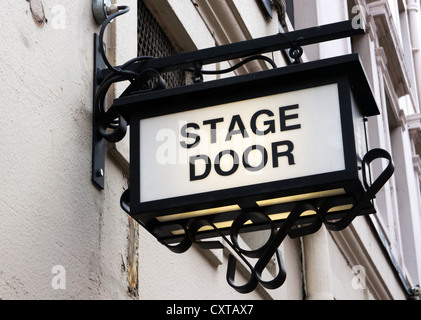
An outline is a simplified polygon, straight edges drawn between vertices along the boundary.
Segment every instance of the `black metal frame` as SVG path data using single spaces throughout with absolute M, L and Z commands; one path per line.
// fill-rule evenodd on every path
M 114 106 L 130 124 L 131 128 L 131 171 L 130 206 L 129 213 L 159 239 L 171 243 L 179 241 L 182 237 L 172 235 L 172 231 L 180 229 L 180 225 L 186 227 L 194 219 L 180 220 L 169 223 L 156 224 L 155 217 L 237 204 L 244 210 L 261 210 L 255 206 L 257 201 L 336 188 L 344 188 L 348 198 L 357 199 L 361 198 L 365 191 L 363 183 L 360 179 L 362 167 L 362 156 L 357 155 L 355 147 L 354 124 L 356 117 L 351 101 L 351 93 L 357 100 L 359 105 L 364 106 L 359 121 L 363 127 L 365 119 L 361 116 L 373 116 L 379 113 L 357 55 L 345 56 L 273 70 L 185 87 L 124 97 L 116 100 Z M 325 85 L 333 83 L 338 84 L 343 135 L 344 154 L 347 168 L 343 171 L 329 173 L 255 185 L 142 203 L 140 199 L 140 155 L 138 146 L 140 145 L 139 124 L 141 119 L 211 106 L 234 101 L 239 101 L 269 95 Z M 234 211 L 211 218 L 214 223 L 235 219 L 240 212 Z M 268 214 L 293 210 L 290 204 L 270 208 Z M 258 230 L 268 227 L 267 223 L 243 227 L 243 232 Z M 375 213 L 374 209 L 370 203 L 358 214 Z M 205 233 L 201 233 L 198 238 L 214 237 L 218 232 L 212 231 Z M 229 234 L 229 229 L 221 231 Z M 351 82 L 355 84 L 351 90 Z M 307 222 L 313 219 L 305 218 Z
M 92 148 L 92 180 L 99 188 L 104 189 L 104 185 L 105 181 L 104 177 L 105 167 L 105 161 L 106 139 L 101 132 L 99 128 L 103 125 L 103 118 L 100 113 L 96 104 L 95 99 L 97 98 L 97 94 L 101 84 L 104 79 L 103 74 L 107 68 L 99 49 L 100 44 L 98 35 L 94 34 L 94 68 L 93 75 L 94 73 L 93 89 L 94 93 L 93 103 L 94 107 L 93 112 L 93 125 Z
M 278 248 L 286 236 L 293 238 L 315 233 L 323 224 L 330 230 L 338 231 L 347 227 L 357 215 L 375 213 L 372 199 L 393 173 L 394 169 L 391 157 L 386 151 L 378 149 L 368 151 L 365 156 L 356 154 L 351 94 L 362 108 L 359 121 L 364 122 L 363 116 L 378 115 L 378 109 L 357 54 L 301 64 L 302 46 L 365 34 L 364 29 L 354 29 L 351 21 L 346 21 L 197 51 L 162 58 L 142 57 L 135 58 L 118 67 L 111 66 L 106 58 L 102 38 L 106 26 L 111 20 L 128 11 L 128 7 L 122 6 L 119 12 L 108 17 L 95 41 L 93 131 L 93 156 L 92 179 L 100 188 L 104 187 L 105 141 L 116 142 L 125 137 L 127 124 L 131 124 L 131 187 L 121 196 L 121 207 L 174 253 L 184 253 L 194 244 L 203 249 L 223 248 L 222 242 L 205 240 L 210 237 L 221 236 L 250 270 L 250 279 L 244 286 L 235 285 L 235 272 L 236 258 L 230 254 L 226 281 L 238 292 L 245 293 L 253 291 L 259 283 L 270 290 L 282 286 L 286 276 L 282 255 Z M 224 192 L 213 192 L 140 204 L 140 195 L 139 136 L 140 119 L 189 110 L 235 101 L 317 86 L 337 82 L 339 90 L 346 170 L 339 172 L 231 189 L 229 198 Z M 255 59 L 265 59 L 276 69 L 248 75 L 203 83 L 204 65 L 236 59 L 250 57 L 242 63 Z M 284 204 L 261 208 L 256 204 L 257 200 L 273 198 L 333 188 L 344 188 L 347 195 Z M 193 218 L 174 222 L 159 223 L 156 216 L 234 204 L 239 204 L 240 210 L 217 215 Z M 238 243 L 239 232 L 268 229 L 272 232 L 266 244 L 257 250 L 248 251 L 241 248 Z M 183 70 L 191 72 L 195 84 L 179 88 L 167 89 L 161 75 L 167 71 Z M 105 105 L 105 94 L 112 83 L 126 80 L 132 82 L 108 110 Z M 289 49 L 293 65 L 282 68 L 275 68 L 274 63 L 261 55 L 265 53 Z M 389 161 L 387 167 L 372 184 L 368 183 L 367 167 L 378 158 Z M 272 281 L 264 281 L 261 275 L 268 262 L 275 254 L 279 269 L 278 275 Z M 272 221 L 269 215 L 280 210 L 291 212 L 285 220 Z M 350 204 L 353 208 L 330 215 L 329 208 Z M 227 229 L 217 228 L 216 222 L 233 220 L 232 226 Z M 316 213 L 308 217 L 301 217 L 308 209 Z M 257 263 L 253 267 L 247 258 L 258 258 Z M 153 78 L 155 84 L 145 91 L 145 84 L 150 83 Z M 203 226 L 209 227 L 211 231 L 199 232 Z M 171 101 L 171 108 L 165 107 L 165 101 Z M 251 226 L 245 227 L 245 221 L 253 221 Z M 183 232 L 177 235 L 173 233 L 177 228 Z M 205 93 L 208 99 L 200 99 Z M 235 92 L 241 88 L 241 95 Z
M 139 123 L 142 119 L 233 102 L 330 84 L 338 84 L 341 109 L 341 118 L 345 151 L 346 167 L 344 171 L 263 184 L 168 199 L 145 203 L 141 203 L 139 197 L 139 187 L 141 178 L 138 148 L 131 148 L 131 160 L 132 165 L 131 174 L 131 210 L 134 217 L 139 218 L 153 217 L 165 214 L 169 214 L 223 206 L 290 195 L 296 193 L 305 193 L 329 187 L 342 181 L 357 181 L 360 164 L 356 160 L 355 142 L 351 104 L 351 89 L 350 80 L 342 75 L 352 70 L 355 86 L 356 96 L 363 99 L 370 96 L 370 92 L 364 92 L 368 87 L 357 55 L 352 55 L 273 70 L 195 85 L 119 98 L 115 100 L 114 106 L 131 126 L 131 146 L 139 146 Z M 362 105 L 368 107 L 364 112 L 365 116 L 378 115 L 375 102 L 371 96 L 371 100 L 366 99 Z

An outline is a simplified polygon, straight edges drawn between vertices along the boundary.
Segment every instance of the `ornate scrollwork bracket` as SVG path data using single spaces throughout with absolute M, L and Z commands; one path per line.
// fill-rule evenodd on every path
M 327 199 L 318 205 L 311 201 L 298 202 L 280 226 L 276 226 L 267 213 L 261 208 L 245 209 L 233 221 L 228 237 L 221 231 L 210 218 L 196 218 L 181 226 L 184 231 L 184 237 L 178 244 L 170 245 L 160 242 L 173 252 L 178 254 L 186 252 L 193 244 L 203 250 L 216 249 L 224 249 L 227 245 L 231 250 L 228 261 L 226 280 L 230 286 L 237 291 L 244 294 L 254 291 L 259 284 L 267 289 L 276 289 L 282 286 L 286 279 L 286 270 L 283 255 L 279 248 L 287 236 L 293 239 L 315 233 L 324 225 L 330 231 L 340 231 L 348 227 L 366 205 L 374 199 L 376 195 L 394 173 L 394 166 L 390 154 L 382 149 L 373 149 L 366 154 L 362 162 L 363 179 L 366 190 L 359 199 L 341 198 Z M 254 223 L 266 223 L 270 232 L 268 239 L 261 247 L 253 250 L 246 250 L 241 247 L 239 239 L 240 234 L 245 224 L 250 221 Z M 370 185 L 368 181 L 369 175 L 367 169 L 372 162 L 381 159 L 385 160 L 389 163 L 379 176 Z M 236 266 L 239 258 L 249 271 L 249 278 L 245 284 L 237 284 L 235 280 Z M 330 209 L 345 204 L 353 206 L 342 218 L 333 220 L 329 214 Z M 262 274 L 274 256 L 276 258 L 277 274 L 272 280 L 264 280 Z M 205 227 L 213 229 L 225 243 L 217 240 L 199 240 L 200 230 Z M 302 215 L 310 211 L 315 213 L 315 218 L 311 224 L 299 226 L 299 220 Z M 130 214 L 128 194 L 127 190 L 122 197 L 122 207 Z M 156 232 L 160 227 L 158 224 L 151 229 L 152 233 Z M 248 259 L 258 260 L 254 265 Z

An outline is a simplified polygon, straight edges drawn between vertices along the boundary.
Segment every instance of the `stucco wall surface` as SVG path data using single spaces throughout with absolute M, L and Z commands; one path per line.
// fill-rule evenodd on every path
M 2 2 L 4 15 L 0 23 L 0 84 L 1 108 L 3 115 L 0 120 L 1 135 L 0 154 L 0 297 L 4 299 L 37 299 L 115 297 L 124 296 L 126 291 L 124 273 L 120 265 L 125 258 L 127 217 L 120 209 L 117 200 L 123 190 L 124 176 L 108 161 L 106 171 L 111 184 L 102 192 L 95 188 L 90 179 L 91 157 L 91 114 L 92 104 L 93 34 L 99 30 L 92 17 L 90 1 L 20 1 L 8 0 Z M 45 19 L 41 24 L 36 21 L 42 13 L 43 8 Z

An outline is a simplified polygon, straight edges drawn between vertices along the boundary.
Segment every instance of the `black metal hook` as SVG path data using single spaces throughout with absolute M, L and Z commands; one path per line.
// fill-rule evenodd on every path
M 294 42 L 291 47 L 289 51 L 289 55 L 293 60 L 294 58 L 293 64 L 297 64 L 301 63 L 300 58 L 302 57 L 303 53 L 303 48 L 296 42 Z
M 382 149 L 371 149 L 364 157 L 362 163 L 362 167 L 364 184 L 367 190 L 344 217 L 338 221 L 334 222 L 329 222 L 326 217 L 329 209 L 339 204 L 331 201 L 325 203 L 323 207 L 319 211 L 319 216 L 329 230 L 334 231 L 340 231 L 346 228 L 364 208 L 368 203 L 374 199 L 376 195 L 391 177 L 394 172 L 394 167 L 391 155 L 386 151 Z M 373 161 L 378 159 L 384 159 L 388 160 L 388 165 L 372 184 L 369 186 L 367 178 L 366 166 L 369 166 Z
M 254 275 L 254 270 L 252 266 L 251 265 L 247 263 L 248 268 L 249 266 L 250 272 L 250 277 L 246 283 L 247 284 L 241 285 L 236 285 L 235 283 L 235 279 L 236 265 L 237 261 L 235 257 L 234 256 L 230 254 L 229 256 L 227 272 L 226 278 L 229 285 L 238 292 L 244 294 L 250 293 L 250 292 L 254 291 L 257 287 L 259 282 L 258 281 Z
M 261 213 L 255 210 L 243 212 L 240 216 L 235 219 L 231 227 L 230 234 L 231 239 L 232 243 L 236 246 L 241 254 L 250 258 L 259 258 L 265 251 L 270 242 L 273 240 L 276 231 L 276 227 L 273 221 L 265 214 L 261 210 Z M 240 233 L 241 229 L 244 225 L 249 220 L 254 223 L 258 223 L 262 221 L 271 225 L 270 229 L 271 233 L 269 238 L 266 243 L 259 248 L 254 250 L 246 250 L 241 248 L 238 241 L 238 237 Z
M 261 272 L 258 272 L 255 266 L 254 272 L 254 276 L 261 285 L 267 289 L 276 289 L 282 286 L 284 283 L 287 277 L 286 270 L 283 257 L 281 252 L 278 248 L 276 251 L 276 259 L 278 267 L 278 273 L 272 280 L 268 281 L 263 280 L 262 277 Z
M 271 241 L 263 254 L 259 259 L 254 268 L 255 276 L 260 283 L 265 287 L 269 289 L 273 289 L 277 288 L 281 286 L 285 280 L 286 274 L 283 270 L 284 270 L 283 261 L 281 257 L 280 252 L 278 252 L 280 246 L 286 237 L 301 215 L 303 213 L 307 211 L 314 211 L 316 210 L 314 206 L 308 203 L 300 203 L 291 211 L 287 219 L 283 222 L 282 226 L 278 229 L 273 240 Z M 269 281 L 263 281 L 261 277 L 263 272 L 270 260 L 274 254 L 276 254 L 279 268 L 279 273 L 273 280 Z
M 202 67 L 202 63 L 198 62 L 196 62 L 194 66 L 194 72 L 193 70 L 192 80 L 195 84 L 203 82 L 204 78 L 203 79 Z
M 254 290 L 259 283 L 264 287 L 268 289 L 276 289 L 283 285 L 286 279 L 286 273 L 284 261 L 282 254 L 279 248 L 285 238 L 289 234 L 292 227 L 303 213 L 310 210 L 317 210 L 314 206 L 308 203 L 301 203 L 294 208 L 284 223 L 277 231 L 272 222 L 271 224 L 272 230 L 270 238 L 265 245 L 258 249 L 253 251 L 247 251 L 243 250 L 238 246 L 237 241 L 233 241 L 236 249 L 239 253 L 239 256 L 243 259 L 243 255 L 253 258 L 259 259 L 254 267 L 247 263 L 252 273 L 247 283 L 239 286 L 234 283 L 235 277 L 236 259 L 231 255 L 228 263 L 227 280 L 231 287 L 241 293 L 248 293 Z M 263 280 L 262 274 L 274 254 L 276 257 L 278 268 L 278 274 L 272 280 L 268 281 Z M 255 212 L 244 213 L 234 221 L 234 237 L 230 237 L 234 240 L 238 234 L 239 228 L 247 221 L 257 217 Z M 258 217 L 266 216 L 270 221 L 270 218 L 261 212 Z M 305 232 L 309 232 L 308 228 Z
M 242 259 L 245 264 L 249 269 L 250 273 L 250 277 L 246 284 L 242 285 L 235 285 L 235 276 L 237 259 L 231 254 L 229 255 L 226 279 L 230 286 L 239 292 L 244 294 L 249 293 L 256 289 L 258 282 L 254 276 L 254 272 L 253 268 L 250 263 L 246 260 L 240 251 L 240 247 L 230 242 L 224 234 L 216 227 L 214 223 L 208 220 L 202 219 L 198 219 L 194 220 L 189 224 L 187 233 L 189 238 L 192 243 L 196 244 L 199 248 L 204 249 L 225 249 L 222 243 L 218 241 L 200 241 L 196 239 L 198 233 L 201 228 L 206 226 L 210 226 L 219 234 L 238 256 Z
M 99 117 L 100 124 L 97 129 L 103 138 L 109 142 L 115 143 L 121 141 L 125 136 L 127 132 L 127 128 L 128 124 L 126 120 L 117 113 L 114 108 L 110 108 L 108 112 Z M 112 130 L 108 132 L 108 129 Z

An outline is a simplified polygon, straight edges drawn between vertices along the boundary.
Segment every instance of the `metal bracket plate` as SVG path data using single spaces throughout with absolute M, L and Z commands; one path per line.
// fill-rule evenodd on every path
M 100 121 L 99 112 L 95 105 L 95 98 L 101 83 L 102 79 L 101 75 L 103 70 L 107 69 L 99 50 L 99 37 L 96 33 L 94 36 L 94 65 L 93 100 L 93 114 L 92 149 L 92 180 L 100 189 L 104 189 L 104 185 L 105 161 L 105 155 L 106 141 L 99 131 Z

